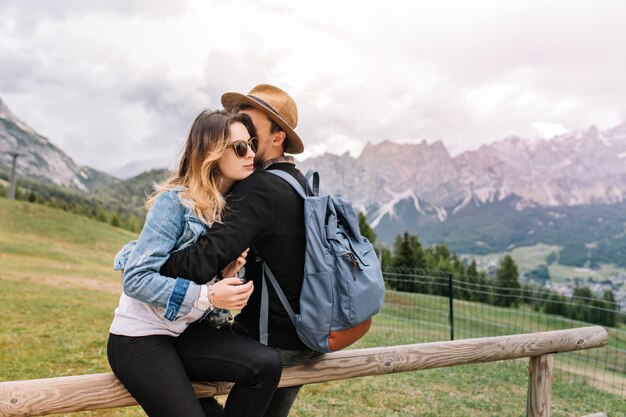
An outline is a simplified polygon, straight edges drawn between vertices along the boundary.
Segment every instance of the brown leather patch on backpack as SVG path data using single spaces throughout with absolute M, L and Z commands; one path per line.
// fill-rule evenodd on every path
M 364 322 L 351 328 L 337 331 L 331 331 L 328 340 L 329 347 L 332 351 L 336 351 L 345 348 L 358 340 L 367 333 L 373 320 L 370 318 Z

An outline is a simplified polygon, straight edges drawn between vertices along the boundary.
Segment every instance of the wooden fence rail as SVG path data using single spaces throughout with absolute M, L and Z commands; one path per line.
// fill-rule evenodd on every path
M 300 365 L 284 369 L 280 383 L 281 387 L 330 381 L 358 377 L 522 358 L 530 357 L 527 414 L 533 417 L 550 417 L 550 410 L 554 353 L 564 352 L 601 347 L 608 343 L 608 334 L 601 326 L 535 333 L 385 347 L 349 350 L 323 355 Z M 0 416 L 33 416 L 136 405 L 135 401 L 112 373 L 97 374 L 0 383 Z M 205 382 L 193 384 L 199 397 L 227 394 L 232 384 L 224 383 Z

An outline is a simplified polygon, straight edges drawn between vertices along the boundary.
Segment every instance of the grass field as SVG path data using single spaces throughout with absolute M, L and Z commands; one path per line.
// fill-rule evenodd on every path
M 512 256 L 518 265 L 519 273 L 524 273 L 535 269 L 541 265 L 547 265 L 547 259 L 550 253 L 554 252 L 558 253 L 561 248 L 559 246 L 542 244 L 540 243 L 535 245 L 515 248 L 512 251 L 494 254 L 480 256 L 476 255 L 466 255 L 471 258 L 475 258 L 480 265 L 497 265 L 500 259 L 507 254 Z M 614 276 L 620 272 L 624 272 L 624 269 L 615 266 L 611 264 L 602 264 L 598 270 L 591 270 L 583 268 L 571 267 L 554 263 L 548 266 L 552 282 L 563 282 L 567 278 L 579 278 L 586 279 L 592 277 L 598 281 L 606 277 Z
M 0 374 L 0 381 L 41 378 L 109 371 L 105 349 L 108 327 L 119 296 L 119 275 L 111 271 L 112 257 L 122 244 L 135 236 L 128 232 L 62 212 L 22 202 L 12 202 L 0 198 Z M 526 408 L 527 361 L 521 360 L 347 380 L 304 387 L 292 412 L 291 416 L 523 416 Z M 385 310 L 376 320 L 374 329 L 355 347 L 378 346 L 447 338 L 446 317 L 437 312 L 439 297 L 390 293 Z M 603 410 L 611 416 L 626 416 L 626 403 L 618 397 L 589 385 L 581 378 L 572 385 L 557 373 L 553 393 L 553 416 L 578 416 Z M 141 409 L 133 408 L 74 414 L 81 416 L 142 416 Z M 466 337 L 481 330 L 474 324 L 459 322 L 459 336 Z M 507 312 L 484 309 L 475 314 L 498 315 L 506 327 Z M 468 309 L 482 309 L 488 307 L 466 303 Z M 419 304 L 433 308 L 411 309 L 406 306 Z M 410 333 L 412 327 L 431 330 Z

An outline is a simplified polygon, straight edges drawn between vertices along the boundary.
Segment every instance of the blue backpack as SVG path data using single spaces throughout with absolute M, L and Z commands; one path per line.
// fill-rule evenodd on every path
M 357 341 L 369 330 L 373 316 L 381 310 L 384 299 L 384 284 L 380 264 L 372 245 L 360 232 L 356 214 L 350 203 L 338 197 L 319 196 L 319 174 L 310 171 L 306 176 L 307 192 L 294 177 L 281 170 L 267 170 L 286 181 L 304 200 L 304 216 L 306 243 L 303 285 L 299 301 L 300 313 L 294 313 L 277 281 L 268 266 L 263 262 L 262 290 L 260 320 L 260 342 L 268 344 L 268 319 L 269 301 L 266 276 L 293 322 L 301 341 L 314 351 L 329 352 L 341 349 Z

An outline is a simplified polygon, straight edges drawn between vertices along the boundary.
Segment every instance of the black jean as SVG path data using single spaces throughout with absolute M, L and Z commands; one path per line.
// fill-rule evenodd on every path
M 271 400 L 264 417 L 287 417 L 302 385 L 295 386 L 276 389 Z M 320 355 L 321 353 L 309 349 L 299 350 L 289 350 L 277 348 L 272 348 L 280 355 L 283 367 L 290 367 L 302 363 L 311 358 Z M 234 321 L 232 324 L 222 327 L 221 330 L 237 335 L 254 339 L 247 330 L 241 323 Z
M 191 326 L 180 337 L 158 336 L 127 337 L 110 334 L 106 352 L 113 372 L 150 417 L 164 417 L 263 416 L 279 383 L 282 369 L 281 357 L 274 350 L 255 341 L 207 326 Z M 189 380 L 235 382 L 223 409 L 214 398 L 197 399 Z

